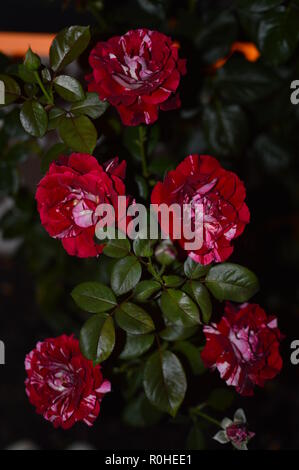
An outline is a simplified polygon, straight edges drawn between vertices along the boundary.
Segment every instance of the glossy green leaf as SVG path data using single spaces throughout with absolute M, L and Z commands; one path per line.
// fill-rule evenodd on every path
M 99 98 L 97 93 L 91 93 L 87 92 L 85 98 L 73 104 L 71 108 L 71 112 L 76 115 L 86 115 L 93 119 L 96 119 L 103 115 L 109 106 L 109 103 L 106 101 L 101 101 Z
M 33 100 L 31 101 L 27 101 L 22 105 L 20 113 L 20 120 L 23 127 L 26 132 L 31 135 L 35 137 L 42 137 L 46 133 L 48 125 L 48 117 L 46 112 L 43 107 L 39 102 Z
M 142 271 L 141 265 L 136 257 L 132 256 L 127 256 L 116 263 L 113 268 L 111 278 L 111 284 L 112 288 L 117 295 L 122 295 L 128 292 L 133 289 L 138 283 L 141 277 Z
M 211 266 L 209 265 L 203 265 L 199 263 L 198 263 L 189 257 L 186 258 L 184 265 L 184 271 L 186 276 L 190 279 L 198 279 L 206 274 L 209 270 Z
M 135 304 L 130 302 L 126 302 L 121 304 L 117 309 L 115 314 L 116 320 L 119 326 L 128 333 L 132 335 L 137 335 L 144 334 L 152 332 L 155 328 L 154 324 L 151 318 L 147 312 L 139 306 Z
M 168 323 L 165 329 L 164 329 L 159 333 L 160 337 L 166 341 L 182 341 L 187 339 L 191 337 L 195 334 L 196 334 L 198 330 L 198 326 L 194 327 L 195 326 L 189 327 L 185 327 L 181 325 L 174 324 Z
M 204 323 L 209 323 L 211 317 L 212 311 L 212 304 L 209 292 L 207 288 L 203 284 L 198 281 L 192 281 L 187 283 L 186 283 L 183 289 L 195 302 L 199 305 L 202 316 Z
M 201 359 L 200 352 L 199 348 L 195 346 L 191 343 L 187 341 L 179 341 L 174 344 L 173 350 L 177 352 L 179 352 L 185 356 L 188 361 L 192 371 L 194 375 L 197 375 L 201 374 L 205 371 L 205 367 Z
M 126 338 L 126 342 L 123 350 L 119 357 L 120 359 L 125 360 L 129 360 L 134 358 L 139 357 L 149 350 L 152 345 L 154 341 L 154 335 L 150 334 L 136 335 L 127 334 Z
M 71 294 L 73 298 L 79 307 L 91 313 L 95 313 L 104 312 L 108 311 L 116 307 L 117 303 L 115 296 L 112 290 L 108 287 L 98 282 L 85 282 L 80 284 L 74 288 Z
M 257 277 L 253 272 L 246 268 L 237 264 L 229 263 L 223 263 L 212 267 L 205 279 L 205 284 L 217 300 L 229 300 L 237 302 L 247 302 L 259 289 L 259 285 Z
M 25 66 L 28 70 L 33 71 L 37 71 L 39 68 L 41 64 L 41 60 L 39 56 L 32 51 L 30 47 L 29 48 L 25 56 L 24 63 Z
M 52 130 L 56 129 L 59 125 L 63 117 L 65 117 L 66 113 L 65 110 L 55 107 L 49 111 L 48 119 L 49 117 L 48 124 L 48 130 Z
M 71 26 L 61 31 L 55 38 L 51 46 L 50 51 L 50 64 L 52 69 L 56 72 L 60 70 L 72 62 L 79 57 L 89 44 L 90 38 L 90 32 L 89 27 L 81 26 Z
M 85 95 L 82 86 L 79 81 L 72 77 L 65 75 L 61 75 L 57 77 L 53 80 L 55 90 L 65 101 L 74 102 L 84 99 Z
M 111 239 L 106 243 L 103 251 L 105 255 L 114 258 L 122 258 L 126 256 L 127 256 L 130 251 L 130 243 L 128 239 Z
M 151 403 L 159 409 L 168 413 L 174 417 L 184 399 L 187 387 L 186 377 L 182 366 L 179 360 L 175 354 L 169 351 L 162 351 L 160 350 L 151 356 L 146 363 L 144 374 L 144 388 L 146 396 Z
M 169 289 L 163 292 L 161 298 L 161 307 L 163 314 L 168 320 L 169 322 L 184 326 L 194 326 L 200 323 L 199 317 L 199 313 L 198 309 L 196 305 L 187 294 L 181 291 L 173 289 Z
M 184 280 L 182 277 L 175 275 L 164 275 L 163 278 L 164 283 L 166 287 L 176 288 L 181 286 L 183 284 Z
M 99 363 L 107 359 L 113 351 L 115 343 L 115 330 L 113 318 L 107 314 L 103 313 L 97 315 L 93 315 L 83 326 L 80 333 L 80 348 L 82 353 L 86 358 L 91 360 L 95 363 Z
M 60 136 L 67 146 L 75 151 L 79 152 L 92 154 L 96 146 L 97 140 L 97 132 L 93 124 L 88 117 L 84 116 L 79 116 L 74 118 L 72 117 L 64 117 L 60 120 L 58 128 Z
M 161 287 L 161 285 L 158 281 L 152 280 L 144 280 L 140 282 L 139 282 L 136 287 L 134 291 L 134 300 L 138 302 L 145 302 L 149 300 L 155 294 L 160 291 Z

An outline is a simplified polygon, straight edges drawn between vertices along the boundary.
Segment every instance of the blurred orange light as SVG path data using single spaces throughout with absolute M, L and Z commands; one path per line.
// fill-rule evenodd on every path
M 220 68 L 224 65 L 234 52 L 238 52 L 242 53 L 247 60 L 251 62 L 255 62 L 260 57 L 260 53 L 256 47 L 253 43 L 245 42 L 235 42 L 231 47 L 231 49 L 229 53 L 226 57 L 219 59 L 211 66 L 212 70 L 214 70 Z
M 7 55 L 14 56 L 23 57 L 26 53 L 30 46 L 34 52 L 42 56 L 48 56 L 50 46 L 55 36 L 54 34 L 40 33 L 33 33 L 5 32 L 0 32 L 0 52 L 1 52 Z

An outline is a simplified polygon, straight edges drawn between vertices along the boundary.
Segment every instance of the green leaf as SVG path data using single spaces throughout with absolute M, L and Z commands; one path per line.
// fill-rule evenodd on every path
M 168 323 L 165 329 L 163 330 L 159 333 L 160 337 L 166 341 L 182 341 L 189 338 L 195 334 L 198 330 L 198 326 L 186 327 L 180 325 Z
M 122 258 L 126 256 L 130 251 L 130 243 L 128 239 L 110 239 L 105 245 L 103 252 L 105 255 L 114 258 Z
M 141 161 L 141 151 L 139 135 L 139 130 L 140 126 L 139 126 L 134 127 L 130 126 L 125 128 L 124 133 L 124 138 L 123 136 L 125 146 L 131 154 L 137 161 Z M 146 137 L 146 132 L 145 128 L 141 125 L 142 133 L 142 138 L 145 139 Z
M 88 117 L 84 116 L 79 116 L 74 118 L 72 117 L 64 117 L 61 119 L 58 127 L 60 136 L 67 146 L 75 151 L 79 152 L 92 154 L 96 146 L 97 140 L 97 132 L 93 124 Z
M 237 264 L 229 263 L 222 263 L 211 268 L 205 280 L 206 285 L 215 298 L 219 300 L 229 300 L 237 302 L 245 302 L 251 298 L 259 289 L 259 285 L 257 277 L 253 272 L 246 268 Z
M 128 333 L 132 335 L 146 334 L 152 332 L 155 328 L 154 324 L 150 316 L 141 307 L 130 302 L 126 302 L 121 304 L 117 309 L 115 314 L 116 320 L 119 326 Z
M 238 1 L 237 5 L 239 9 L 245 10 L 251 13 L 259 13 L 273 8 L 282 3 L 282 0 L 238 0 Z
M 232 57 L 224 66 L 218 69 L 215 78 L 215 84 L 220 94 L 227 100 L 237 103 L 246 104 L 265 97 L 269 95 L 280 86 L 280 81 L 275 74 L 272 69 L 266 67 L 260 62 L 249 62 L 244 58 Z
M 103 314 L 93 315 L 83 326 L 80 333 L 80 348 L 83 355 L 88 359 L 93 361 L 97 364 L 107 359 L 113 351 L 115 343 L 115 332 L 114 323 L 112 317 L 107 314 L 101 313 Z
M 48 126 L 48 130 L 52 130 L 56 129 L 59 125 L 62 118 L 65 117 L 66 113 L 65 110 L 59 108 L 53 107 L 49 112 L 48 119 L 49 117 Z
M 30 71 L 37 71 L 39 68 L 41 64 L 41 60 L 39 56 L 32 51 L 30 47 L 29 48 L 25 56 L 24 63 L 25 67 Z
M 42 173 L 44 173 L 48 170 L 49 166 L 53 161 L 57 160 L 60 156 L 65 155 L 67 151 L 67 146 L 66 148 L 65 144 L 59 142 L 59 143 L 54 144 L 42 157 L 41 165 L 41 169 Z
M 146 363 L 144 374 L 144 388 L 146 396 L 151 403 L 159 409 L 168 413 L 174 417 L 184 399 L 187 387 L 186 377 L 182 366 L 179 360 L 175 354 L 169 351 L 162 351 L 160 350 L 151 356 Z
M 169 289 L 163 292 L 161 298 L 161 307 L 163 314 L 168 320 L 169 322 L 184 326 L 194 326 L 200 323 L 198 309 L 194 302 L 190 298 L 187 294 L 178 290 L 173 289 Z
M 209 143 L 210 149 L 217 154 L 220 155 L 226 156 L 239 154 L 247 144 L 249 136 L 249 128 L 246 114 L 239 105 L 223 105 L 219 102 L 214 106 L 205 106 L 203 114 L 203 124 L 206 137 Z
M 109 106 L 109 103 L 106 101 L 101 101 L 99 98 L 97 93 L 91 93 L 87 92 L 85 98 L 73 104 L 71 108 L 71 112 L 76 115 L 82 115 L 80 114 L 86 115 L 93 119 L 96 119 L 103 115 Z
M 88 312 L 93 313 L 105 312 L 110 310 L 116 307 L 117 303 L 115 296 L 112 290 L 108 287 L 98 282 L 85 282 L 80 284 L 74 288 L 71 294 L 74 300 L 80 308 Z
M 33 100 L 31 101 L 27 101 L 22 105 L 20 113 L 20 120 L 23 127 L 26 132 L 31 135 L 35 137 L 42 137 L 46 133 L 48 125 L 48 117 L 46 112 L 43 107 L 39 102 Z
M 198 279 L 206 274 L 209 270 L 211 266 L 209 265 L 203 265 L 194 261 L 194 260 L 189 257 L 186 258 L 184 265 L 184 271 L 187 278 L 192 279 Z
M 198 281 L 193 281 L 186 283 L 183 289 L 194 301 L 199 305 L 204 323 L 209 323 L 211 317 L 212 311 L 212 304 L 209 292 L 207 288 L 203 284 Z
M 152 345 L 154 340 L 154 334 L 133 335 L 127 334 L 125 346 L 122 352 L 119 357 L 120 359 L 125 360 L 129 360 L 138 357 L 142 355 L 149 350 Z
M 144 280 L 140 282 L 139 282 L 136 287 L 134 291 L 134 300 L 142 303 L 147 301 L 155 294 L 160 291 L 161 287 L 160 283 L 154 280 Z
M 164 283 L 166 287 L 170 287 L 175 288 L 179 287 L 183 284 L 184 280 L 182 277 L 175 275 L 164 275 L 163 278 Z
M 82 87 L 79 81 L 72 77 L 65 75 L 60 75 L 54 79 L 54 87 L 57 93 L 65 100 L 71 102 L 75 102 L 84 99 L 85 95 Z
M 79 57 L 89 44 L 90 38 L 90 32 L 89 27 L 81 26 L 71 26 L 61 31 L 55 38 L 51 46 L 50 51 L 50 64 L 53 70 L 56 72 L 60 70 L 72 62 Z
M 299 39 L 299 31 L 298 27 L 299 19 L 299 11 L 291 5 L 288 7 L 281 7 L 264 15 L 259 25 L 258 34 L 258 46 L 264 58 L 274 66 L 276 66 L 287 61 L 291 57 L 295 50 Z
M 141 265 L 136 257 L 132 256 L 127 256 L 116 263 L 113 268 L 111 278 L 111 284 L 112 288 L 117 295 L 122 295 L 128 292 L 134 288 L 138 283 L 141 277 L 142 271 Z
M 142 428 L 146 427 L 151 426 L 158 423 L 162 416 L 162 413 L 153 406 L 148 400 L 143 393 L 136 398 L 129 402 L 126 406 L 123 413 L 123 418 L 126 424 L 138 428 Z
M 142 176 L 140 175 L 136 175 L 135 178 L 136 183 L 138 187 L 138 191 L 141 198 L 145 200 L 147 200 L 149 192 L 147 180 Z
M 152 247 L 155 242 L 155 240 L 137 238 L 133 241 L 133 249 L 136 256 L 141 257 L 151 257 L 153 254 L 153 249 Z
M 21 95 L 21 90 L 18 84 L 14 79 L 7 75 L 0 74 L 0 81 L 4 82 L 5 92 L 5 101 L 4 106 L 8 105 L 16 101 Z
M 199 51 L 201 59 L 209 63 L 213 63 L 218 59 L 222 58 L 229 54 L 232 43 L 237 40 L 238 30 L 238 23 L 233 12 L 227 11 L 223 11 L 216 15 L 212 8 L 204 18 L 204 23 L 195 37 L 195 44 Z
M 33 72 L 27 69 L 24 64 L 19 64 L 17 70 L 17 75 L 27 84 L 36 84 L 37 82 L 36 76 L 35 76 Z
M 175 342 L 173 349 L 178 352 L 182 353 L 187 359 L 190 365 L 192 371 L 194 375 L 198 375 L 204 373 L 205 369 L 204 365 L 201 359 L 200 352 L 199 348 L 198 348 L 189 342 L 185 341 L 181 341 L 176 343 Z
M 186 448 L 189 450 L 202 450 L 206 447 L 205 446 L 204 436 L 198 424 L 199 423 L 195 423 L 192 428 L 187 438 Z

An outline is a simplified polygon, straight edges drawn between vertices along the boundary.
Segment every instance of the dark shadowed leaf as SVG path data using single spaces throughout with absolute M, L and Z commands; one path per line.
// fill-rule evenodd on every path
M 204 372 L 205 368 L 203 363 L 201 359 L 200 352 L 199 348 L 187 341 L 181 341 L 174 344 L 174 350 L 183 354 L 187 359 L 194 375 L 198 375 Z
M 203 123 L 206 136 L 212 151 L 219 155 L 225 156 L 238 154 L 246 145 L 249 135 L 249 131 L 247 117 L 245 113 L 239 105 L 223 105 L 219 102 L 214 106 L 209 106 L 205 107 L 203 115 Z

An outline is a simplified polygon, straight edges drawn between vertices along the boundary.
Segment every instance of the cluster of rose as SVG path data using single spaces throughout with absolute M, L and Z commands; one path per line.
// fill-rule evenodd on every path
M 110 331 L 110 343 L 107 347 L 107 337 L 99 335 L 96 344 L 86 344 L 96 322 L 87 322 L 80 342 L 73 336 L 64 335 L 41 342 L 26 356 L 26 391 L 30 401 L 42 415 L 56 427 L 69 428 L 80 420 L 91 426 L 99 414 L 101 401 L 111 388 L 110 381 L 103 378 L 100 363 L 108 357 L 116 341 L 111 331 L 112 313 L 116 313 L 116 322 L 127 332 L 131 342 L 139 341 L 142 334 L 147 340 L 141 343 L 140 355 L 150 349 L 156 336 L 161 358 L 151 355 L 145 370 L 145 392 L 148 399 L 155 405 L 154 397 L 160 382 L 148 380 L 151 370 L 151 361 L 161 360 L 163 380 L 170 387 L 168 404 L 161 402 L 160 408 L 175 415 L 184 398 L 186 387 L 184 372 L 177 356 L 160 345 L 153 321 L 144 310 L 128 301 L 133 297 L 137 303 L 154 297 L 161 307 L 167 328 L 174 324 L 192 335 L 201 323 L 195 303 L 199 305 L 205 325 L 201 328 L 207 340 L 200 354 L 204 365 L 212 370 L 217 369 L 222 379 L 243 396 L 253 395 L 255 385 L 263 387 L 266 381 L 275 377 L 282 367 L 279 345 L 282 336 L 277 326 L 277 318 L 267 315 L 259 305 L 243 301 L 242 284 L 236 295 L 229 299 L 240 303 L 226 303 L 220 323 L 211 322 L 211 305 L 208 289 L 217 299 L 227 300 L 222 284 L 229 283 L 230 269 L 237 265 L 224 263 L 233 252 L 232 241 L 243 232 L 251 217 L 245 201 L 246 193 L 244 185 L 237 175 L 224 169 L 213 156 L 192 154 L 188 156 L 173 170 L 166 174 L 163 182 L 156 182 L 151 192 L 151 202 L 157 204 L 190 204 L 195 208 L 198 203 L 203 206 L 203 245 L 196 251 L 185 251 L 185 239 L 175 240 L 176 252 L 184 262 L 185 275 L 188 270 L 193 272 L 180 292 L 175 289 L 181 285 L 180 276 L 163 276 L 163 271 L 168 264 L 167 256 L 160 271 L 142 257 L 150 259 L 150 242 L 144 251 L 134 243 L 134 255 L 127 240 L 119 240 L 118 247 L 125 255 L 114 255 L 118 259 L 116 270 L 127 269 L 126 275 L 112 283 L 112 289 L 102 285 L 102 302 L 92 308 L 92 292 L 88 311 L 98 314 L 96 319 L 102 330 Z M 180 107 L 179 87 L 181 78 L 186 72 L 186 60 L 179 58 L 179 45 L 160 32 L 138 29 L 97 44 L 91 52 L 89 61 L 92 71 L 86 78 L 90 100 L 96 93 L 102 101 L 116 107 L 124 126 L 152 125 L 158 118 L 159 111 L 169 111 Z M 51 237 L 59 239 L 69 255 L 82 258 L 101 257 L 102 252 L 113 255 L 113 246 L 96 240 L 95 229 L 98 219 L 96 208 L 101 203 L 110 203 L 117 209 L 117 196 L 126 196 L 130 201 L 133 195 L 127 195 L 125 183 L 126 162 L 115 157 L 100 165 L 95 157 L 87 153 L 78 152 L 60 156 L 51 163 L 36 192 L 37 205 L 42 224 Z M 238 410 L 233 421 L 226 419 L 221 424 L 223 429 L 214 437 L 222 443 L 231 441 L 237 448 L 246 448 L 246 442 L 254 435 L 246 430 L 244 411 Z M 57 76 L 55 89 L 59 93 L 72 87 Z M 114 294 L 122 296 L 130 290 L 134 292 L 118 306 Z M 154 278 L 141 280 L 143 264 Z M 51 105 L 52 95 L 43 86 L 45 95 Z M 75 290 L 73 296 L 80 306 L 80 292 Z M 136 279 L 127 289 L 125 285 L 131 275 Z M 31 52 L 27 59 L 34 69 L 34 56 Z M 250 296 L 256 292 L 256 282 L 249 279 L 254 285 Z M 221 269 L 224 265 L 226 279 L 221 278 Z M 65 134 L 63 124 L 60 129 L 62 138 Z M 26 128 L 26 117 L 23 112 L 23 124 Z M 170 224 L 169 235 L 171 240 L 172 228 Z

